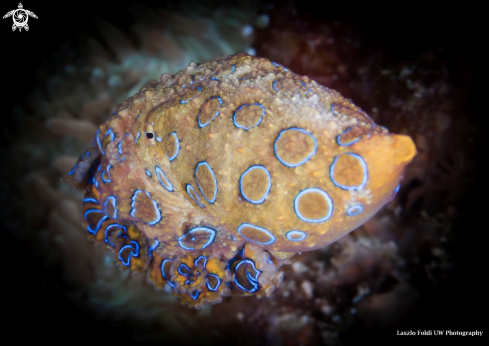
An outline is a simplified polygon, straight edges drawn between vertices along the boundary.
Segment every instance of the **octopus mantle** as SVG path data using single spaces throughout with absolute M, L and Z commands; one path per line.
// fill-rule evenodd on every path
M 120 105 L 107 122 L 101 125 L 92 143 L 65 179 L 75 187 L 86 190 L 84 205 L 85 226 L 92 238 L 113 249 L 122 266 L 137 271 L 149 271 L 149 277 L 159 289 L 168 284 L 184 303 L 197 308 L 222 301 L 222 297 L 233 294 L 267 296 L 281 283 L 284 274 L 277 270 L 296 253 L 323 247 L 350 232 L 366 221 L 395 196 L 405 167 L 417 152 L 412 141 L 408 136 L 388 134 L 387 129 L 376 125 L 367 114 L 336 92 L 269 60 L 240 53 L 225 59 L 190 65 L 174 75 L 163 74 L 159 82 L 153 81 Z

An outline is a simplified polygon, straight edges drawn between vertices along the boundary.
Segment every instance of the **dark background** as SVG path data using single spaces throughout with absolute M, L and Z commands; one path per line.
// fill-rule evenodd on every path
M 340 3 L 296 1 L 297 9 L 317 18 L 326 16 L 345 20 L 360 28 L 379 46 L 400 59 L 416 59 L 423 51 L 443 47 L 452 73 L 456 72 L 461 62 L 473 69 L 465 77 L 469 79 L 464 85 L 473 120 L 484 134 L 488 125 L 487 98 L 488 63 L 487 50 L 487 23 L 482 6 L 468 1 L 459 2 L 455 8 L 450 2 L 420 1 L 391 1 L 388 6 L 365 1 L 344 1 Z M 62 288 L 54 283 L 59 281 L 55 269 L 45 270 L 43 259 L 35 256 L 26 243 L 2 228 L 1 239 L 2 272 L 1 287 L 3 326 L 4 337 L 11 336 L 17 341 L 62 342 L 73 341 L 91 343 L 129 343 L 131 336 L 130 330 L 112 327 L 106 322 L 96 320 L 64 297 Z M 120 27 L 128 27 L 133 20 L 126 7 L 133 2 L 118 1 L 107 4 L 89 0 L 81 2 L 43 3 L 31 1 L 23 2 L 24 8 L 34 12 L 40 19 L 29 18 L 29 32 L 11 31 L 12 18 L 1 20 L 0 33 L 2 45 L 2 101 L 3 105 L 1 145 L 7 145 L 6 139 L 17 131 L 9 114 L 12 107 L 21 103 L 37 83 L 36 73 L 39 68 L 48 66 L 52 56 L 62 44 L 83 33 L 94 34 L 92 23 L 95 17 L 100 17 Z M 484 222 L 488 207 L 484 168 L 482 164 L 479 168 L 479 187 L 470 192 L 464 207 L 468 214 L 455 226 L 458 230 L 454 255 L 456 263 L 455 271 L 442 287 L 423 293 L 417 305 L 414 318 L 400 330 L 421 329 L 485 330 L 487 323 L 487 284 L 483 283 L 486 275 L 488 225 Z M 0 11 L 4 14 L 18 6 L 16 1 L 2 3 Z M 372 342 L 380 341 L 383 337 L 393 336 L 396 331 L 383 331 L 384 335 L 373 335 Z M 164 7 L 165 2 L 138 1 L 152 8 Z M 459 342 L 483 342 L 481 337 L 450 339 Z M 485 146 L 478 149 L 481 164 L 488 157 Z M 2 200 L 8 200 L 8 196 L 2 196 Z M 409 341 L 422 341 L 418 338 Z

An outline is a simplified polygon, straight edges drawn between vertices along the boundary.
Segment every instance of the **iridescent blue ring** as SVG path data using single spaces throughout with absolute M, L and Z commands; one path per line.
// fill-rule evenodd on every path
M 176 132 L 173 132 L 169 134 L 169 136 L 173 136 L 175 137 L 175 141 L 176 145 L 175 154 L 168 158 L 170 162 L 174 160 L 178 155 L 180 148 L 179 140 Z
M 207 288 L 211 291 L 216 291 L 219 287 L 221 282 L 220 278 L 217 275 L 210 273 L 206 276 L 208 277 L 209 276 L 214 277 L 217 281 L 216 285 L 213 287 L 212 288 L 207 278 L 206 283 Z
M 215 177 L 215 175 L 212 169 L 209 164 L 205 161 L 204 161 L 197 163 L 194 174 L 196 183 L 203 197 L 211 204 L 215 202 L 217 193 L 218 192 L 217 181 Z M 198 181 L 197 177 L 197 173 L 200 166 L 206 166 L 209 170 L 212 176 L 215 186 L 215 188 L 212 199 L 208 199 L 204 193 Z
M 307 234 L 305 232 L 294 230 L 287 232 L 286 235 L 287 239 L 293 241 L 301 241 L 305 238 Z M 300 237 L 294 238 L 293 238 L 294 235 L 298 235 Z
M 199 195 L 196 192 L 192 185 L 188 184 L 186 186 L 186 190 L 188 194 L 200 207 L 204 207 L 205 206 L 201 203 Z M 193 197 L 192 193 L 191 195 L 190 190 L 192 191 L 194 195 Z M 195 196 L 197 199 L 194 198 L 194 196 Z
M 101 176 L 102 181 L 105 183 L 110 183 L 111 181 L 110 170 L 112 166 L 110 163 L 107 167 L 107 171 L 102 171 Z M 108 176 L 108 178 L 105 177 L 105 174 L 109 175 Z
M 125 267 L 130 265 L 130 260 L 132 256 L 137 257 L 139 256 L 139 245 L 136 241 L 132 240 L 131 243 L 132 244 L 123 245 L 119 251 L 118 256 L 119 259 Z M 131 251 L 128 256 L 126 260 L 125 260 L 121 257 L 122 251 L 127 250 L 125 249 L 131 248 Z M 136 248 L 134 251 L 133 245 L 135 245 L 135 249 Z
M 300 128 L 294 127 L 290 127 L 292 128 L 285 129 L 280 132 L 276 139 L 274 143 L 274 152 L 277 159 L 283 164 L 288 167 L 293 168 L 303 164 L 307 161 L 314 155 L 316 154 L 317 146 L 317 141 L 315 137 L 310 133 Z M 278 141 L 281 137 L 283 133 L 284 133 L 291 130 L 295 130 L 300 132 L 309 136 L 313 139 L 314 143 L 314 149 L 303 160 L 295 164 L 291 164 L 284 161 L 282 159 L 278 154 L 277 151 L 277 143 Z
M 338 145 L 343 146 L 349 146 L 357 142 L 362 138 L 360 137 L 356 138 L 352 140 L 349 142 L 345 143 L 341 142 L 341 136 L 342 136 L 350 131 L 353 127 L 352 125 L 351 127 L 347 128 L 343 133 L 337 136 L 336 141 Z
M 124 232 L 127 232 L 127 230 L 126 226 L 121 225 L 117 224 L 110 224 L 112 225 L 108 225 L 105 230 L 105 237 L 104 235 L 105 242 L 109 244 L 113 247 L 115 245 L 109 241 L 108 237 L 108 233 L 109 229 L 114 228 L 112 227 L 122 228 Z
M 253 165 L 248 168 L 241 176 L 239 184 L 240 184 L 240 190 L 243 197 L 249 202 L 253 204 L 260 204 L 264 202 L 270 191 L 272 185 L 271 180 L 271 176 L 267 169 L 263 166 L 259 165 Z M 263 196 L 263 197 L 257 200 L 252 200 L 246 196 L 246 195 L 243 190 L 242 182 L 245 175 L 249 173 L 250 171 L 255 169 L 259 169 L 263 171 L 267 174 L 268 178 L 268 183 L 266 191 Z
M 115 196 L 109 196 L 106 200 L 104 204 L 105 212 L 107 215 L 113 219 L 115 219 L 117 218 L 117 214 L 116 203 L 117 201 Z M 108 200 L 112 201 L 109 203 L 111 203 L 114 209 L 114 215 L 112 216 L 108 214 L 107 209 L 107 203 L 110 201 Z
M 363 211 L 363 207 L 360 205 L 355 205 L 350 207 L 349 207 L 346 212 L 348 216 L 353 216 L 357 215 Z
M 198 117 L 198 124 L 200 128 L 203 128 L 207 126 L 210 122 L 210 121 L 214 120 L 214 118 L 220 114 L 219 110 L 216 111 L 216 112 L 210 120 L 204 124 L 202 124 L 200 120 L 201 112 L 201 111 L 199 112 Z M 218 99 L 219 103 L 219 106 L 222 106 L 223 102 L 222 103 L 221 97 L 217 96 L 213 96 L 212 98 L 211 96 L 209 100 L 216 99 Z
M 132 201 L 131 206 L 132 209 L 130 213 L 131 217 L 138 219 L 138 218 L 134 216 L 134 212 L 137 210 L 133 207 L 136 202 L 136 200 L 137 194 L 143 192 L 149 197 L 153 204 L 155 212 L 156 212 L 156 219 L 150 222 L 144 222 L 150 225 L 154 225 L 160 221 L 162 217 L 156 201 L 152 199 L 150 194 L 148 192 L 141 190 L 136 190 L 133 195 L 132 197 Z
M 181 236 L 177 239 L 179 246 L 186 250 L 196 250 L 195 248 L 186 246 L 181 241 L 185 239 L 184 238 L 190 234 L 191 234 L 202 231 L 206 232 L 210 235 L 207 241 L 199 250 L 201 250 L 205 248 L 211 244 L 214 240 L 216 235 L 216 231 L 210 228 L 206 227 L 197 227 L 190 230 L 186 233 Z
M 258 278 L 259 274 L 260 275 L 261 271 L 257 270 L 253 261 L 248 259 L 244 259 L 238 263 L 234 269 L 234 272 L 238 272 L 237 271 L 241 265 L 246 264 L 250 264 L 255 272 L 256 273 L 255 278 L 251 276 L 247 270 L 246 272 L 246 276 L 253 287 L 252 289 L 248 290 L 237 281 L 238 276 L 236 274 L 234 281 L 237 286 L 241 289 L 245 291 L 250 293 L 255 292 L 259 289 Z
M 108 217 L 103 211 L 96 209 L 90 209 L 85 212 L 84 217 L 87 222 L 87 229 L 89 233 L 94 234 L 98 231 L 101 225 Z M 99 221 L 95 229 L 91 229 L 89 222 L 88 224 L 87 215 L 91 213 L 93 213 L 91 212 L 104 214 L 104 215 Z
M 155 171 L 159 181 L 162 186 L 167 190 L 171 192 L 175 191 L 173 186 L 166 177 L 166 176 L 161 169 L 157 166 L 155 166 Z
M 194 266 L 198 266 L 198 262 L 201 260 L 203 260 L 204 263 L 203 263 L 202 267 L 205 268 L 206 266 L 207 261 L 207 257 L 202 255 L 200 256 L 194 260 Z
M 175 284 L 168 279 L 167 280 L 166 275 L 164 271 L 164 266 L 166 262 L 170 262 L 174 261 L 170 259 L 165 259 L 161 262 L 160 269 L 160 270 L 162 274 L 163 279 L 173 288 L 175 287 Z
M 275 237 L 271 232 L 264 228 L 247 223 L 243 223 L 237 228 L 237 232 L 243 237 L 248 240 L 261 245 L 269 245 L 275 242 L 276 238 Z M 242 234 L 241 231 L 243 227 L 249 227 L 261 232 L 265 234 L 270 237 L 270 240 L 266 242 L 259 242 L 255 240 L 249 238 Z
M 327 221 L 332 215 L 333 211 L 333 202 L 329 195 L 324 191 L 318 188 L 310 188 L 303 190 L 298 194 L 294 200 L 294 210 L 299 219 L 306 222 L 313 223 L 318 223 Z M 319 219 L 309 219 L 305 217 L 300 213 L 299 208 L 299 199 L 304 195 L 310 193 L 315 193 L 313 192 L 321 194 L 326 201 L 329 207 L 328 212 L 325 216 Z
M 265 108 L 262 104 L 258 103 L 254 103 L 250 104 L 244 104 L 240 106 L 234 111 L 233 118 L 233 124 L 238 128 L 242 128 L 247 131 L 255 126 L 257 126 L 261 123 L 262 119 L 262 117 L 263 116 L 267 113 L 265 113 Z M 260 117 L 257 123 L 249 127 L 247 127 L 243 126 L 236 122 L 236 113 L 242 109 L 244 107 L 252 106 L 253 105 L 259 106 L 262 109 L 262 116 L 261 116 Z
M 330 178 L 334 185 L 343 189 L 348 190 L 352 189 L 355 190 L 360 190 L 364 188 L 368 180 L 368 174 L 367 165 L 363 158 L 359 155 L 354 153 L 346 153 L 335 157 L 332 164 L 331 163 L 330 172 Z M 338 159 L 338 158 L 343 155 L 347 155 L 351 156 L 355 158 L 359 161 L 362 168 L 363 178 L 361 183 L 357 186 L 351 186 L 343 185 L 337 182 L 336 181 L 334 177 L 334 169 Z

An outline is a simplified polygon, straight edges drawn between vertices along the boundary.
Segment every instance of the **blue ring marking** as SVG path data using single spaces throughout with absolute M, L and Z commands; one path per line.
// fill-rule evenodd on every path
M 280 80 L 276 80 L 272 83 L 272 87 L 277 93 L 281 93 L 280 92 L 276 87 L 275 84 Z
M 130 262 L 131 256 L 136 257 L 140 256 L 139 255 L 139 245 L 136 241 L 132 240 L 131 243 L 132 244 L 129 244 L 122 246 L 120 250 L 119 249 L 118 257 L 121 261 L 124 266 L 129 266 L 130 264 Z M 126 261 L 123 261 L 125 260 L 121 258 L 122 251 L 129 248 L 131 248 L 132 251 L 129 254 Z M 134 251 L 133 245 L 135 245 L 135 249 Z
M 196 300 L 199 296 L 200 292 L 198 291 L 194 291 L 193 296 L 190 292 L 189 295 L 193 300 Z
M 354 139 L 349 142 L 345 143 L 343 143 L 339 140 L 341 140 L 341 136 L 345 134 L 350 131 L 353 127 L 352 125 L 351 127 L 347 128 L 343 133 L 337 136 L 336 141 L 338 145 L 343 146 L 349 146 L 357 142 L 361 139 L 361 137 Z
M 84 217 L 87 223 L 87 229 L 89 233 L 94 234 L 98 231 L 101 225 L 108 217 L 103 211 L 96 209 L 90 209 L 85 212 Z M 104 215 L 99 221 L 95 229 L 93 231 L 91 228 L 89 223 L 88 222 L 87 218 L 88 214 L 92 213 L 92 212 L 104 214 Z
M 199 112 L 198 117 L 198 124 L 200 128 L 204 128 L 206 126 L 210 123 L 210 121 L 214 120 L 214 118 L 220 114 L 220 113 L 219 109 L 214 115 L 207 123 L 203 124 L 202 124 L 200 120 L 201 112 L 201 111 Z M 221 107 L 223 103 L 220 97 L 218 96 L 212 96 L 214 97 L 210 97 L 209 100 L 216 99 L 218 99 L 219 103 L 219 107 Z
M 236 65 L 233 65 L 232 68 L 232 72 L 235 72 L 236 68 Z
M 105 234 L 104 238 L 106 243 L 112 245 L 110 246 L 114 247 L 114 244 L 109 241 L 108 238 L 108 232 L 110 228 L 114 227 L 123 228 L 124 232 L 127 232 L 127 230 L 126 226 L 121 225 L 117 224 L 110 224 L 112 225 L 108 225 L 105 230 Z M 119 238 L 119 235 L 118 236 Z
M 107 167 L 107 171 L 102 171 L 101 176 L 102 181 L 105 183 L 109 183 L 111 182 L 110 169 L 112 166 L 110 163 Z M 105 177 L 105 173 L 107 173 L 108 177 L 108 178 Z
M 195 191 L 195 190 L 192 185 L 188 184 L 187 183 L 186 190 L 189 195 L 200 207 L 204 207 L 204 205 L 200 202 L 200 198 L 198 194 Z M 193 195 L 192 195 L 189 190 L 191 189 L 194 193 L 195 197 L 197 197 L 197 199 L 195 199 Z
M 215 175 L 212 169 L 209 164 L 205 161 L 203 161 L 198 163 L 195 169 L 194 174 L 196 183 L 203 197 L 211 204 L 215 202 L 217 193 L 218 192 L 217 181 L 215 177 Z M 210 201 L 207 197 L 206 197 L 198 181 L 197 177 L 197 173 L 198 169 L 201 165 L 207 166 L 212 175 L 213 181 L 214 179 L 215 188 L 213 196 Z
M 219 79 L 212 76 L 209 78 L 212 80 L 218 81 Z
M 153 252 L 160 243 L 156 238 L 153 243 L 149 249 L 149 257 L 152 258 L 152 254 Z
M 135 144 L 137 144 L 137 140 L 138 140 L 141 134 L 142 133 L 138 132 L 135 140 Z
M 160 210 L 158 208 L 157 202 L 151 198 L 151 196 L 148 192 L 141 190 L 136 190 L 133 195 L 132 198 L 131 209 L 130 216 L 134 218 L 139 219 L 133 215 L 136 210 L 134 207 L 135 201 L 136 198 L 138 193 L 143 192 L 148 196 L 153 203 L 154 208 L 157 214 L 156 219 L 150 222 L 144 222 L 150 225 L 154 225 L 159 222 L 162 218 Z
M 106 200 L 104 204 L 105 212 L 108 216 L 107 208 L 107 204 L 109 201 L 109 200 L 113 201 L 110 203 L 113 205 L 114 211 L 114 215 L 112 216 L 108 215 L 113 219 L 115 219 L 117 218 L 117 214 L 116 203 L 117 201 L 115 196 L 109 196 Z
M 171 192 L 175 191 L 173 186 L 166 177 L 164 173 L 162 171 L 158 166 L 155 166 L 155 171 L 159 181 L 162 186 L 167 190 Z
M 275 85 L 277 82 L 283 80 L 283 77 L 282 79 L 276 80 L 272 83 L 272 88 L 278 93 L 280 93 L 287 96 L 297 95 L 299 94 L 289 93 L 291 94 L 286 94 L 278 90 Z M 307 86 L 303 80 L 301 80 L 301 84 L 309 90 L 303 94 L 305 95 L 309 93 L 313 91 Z
M 287 239 L 293 241 L 301 241 L 305 238 L 307 234 L 305 232 L 294 230 L 287 232 L 286 235 Z M 294 235 L 299 235 L 299 237 L 297 238 L 293 238 Z
M 196 259 L 195 258 L 194 265 L 195 266 L 197 266 L 199 261 L 202 260 L 204 261 L 203 266 L 204 270 L 205 269 L 207 261 L 207 257 L 202 255 L 200 256 Z
M 217 281 L 216 285 L 213 287 L 212 288 L 209 282 L 207 278 L 206 284 L 207 288 L 211 291 L 215 291 L 219 288 L 221 281 L 220 279 L 217 275 L 210 273 L 206 277 L 211 276 L 217 279 Z
M 122 146 L 123 140 L 124 142 L 124 137 L 123 137 L 120 142 L 119 142 L 117 146 L 118 150 L 118 154 L 116 155 L 116 159 L 120 159 L 119 157 L 122 153 L 123 155 L 121 144 Z M 125 136 L 128 136 L 129 134 L 130 133 L 126 133 Z M 124 160 L 123 158 L 122 160 Z
M 201 250 L 205 248 L 211 244 L 213 242 L 216 235 L 216 231 L 210 228 L 206 227 L 197 227 L 192 229 L 178 238 L 177 238 L 179 246 L 186 250 L 197 250 L 191 247 L 188 247 L 182 244 L 182 240 L 188 235 L 199 231 L 203 231 L 208 232 L 209 236 L 209 237 L 208 241 L 198 250 Z
M 102 155 L 105 155 L 105 151 L 102 149 L 102 145 L 101 144 L 99 134 L 100 136 L 100 127 L 97 131 L 96 136 L 96 141 L 100 151 Z M 111 137 L 111 141 L 113 141 L 115 138 L 115 134 L 114 134 L 112 129 L 109 129 L 105 134 L 103 138 L 107 137 L 110 133 Z
M 124 266 L 128 266 L 130 265 L 130 261 L 132 253 L 132 251 L 131 251 L 127 257 L 127 258 L 125 261 L 121 256 L 122 252 L 126 249 L 130 248 L 132 250 L 132 245 L 128 244 L 121 247 L 118 254 L 118 258 L 122 263 Z
M 150 177 L 152 177 L 152 174 L 149 170 L 145 169 L 146 174 Z
M 277 137 L 274 143 L 274 152 L 276 157 L 280 162 L 286 166 L 291 168 L 296 167 L 303 164 L 309 160 L 312 156 L 316 154 L 317 146 L 317 141 L 315 137 L 310 133 L 300 128 L 294 127 L 292 127 L 281 131 Z M 314 148 L 312 152 L 303 160 L 300 162 L 296 164 L 290 164 L 282 160 L 277 153 L 277 143 L 278 141 L 281 137 L 283 133 L 292 130 L 296 130 L 300 132 L 310 136 L 314 141 Z
M 135 257 L 139 257 L 139 243 L 135 242 L 137 241 L 131 240 L 131 242 L 134 246 L 135 244 L 135 253 L 133 250 L 132 255 Z
M 198 95 L 197 93 L 196 95 L 195 95 L 190 98 L 186 100 L 181 99 L 180 102 L 181 104 L 185 104 L 187 103 Z M 202 92 L 202 89 L 199 85 L 196 89 L 200 90 L 198 91 L 201 92 Z M 184 84 L 183 89 L 185 86 Z M 192 82 L 191 84 L 193 84 Z
M 249 202 L 253 204 L 260 204 L 264 202 L 270 191 L 271 187 L 271 176 L 267 169 L 263 166 L 259 165 L 253 165 L 248 168 L 242 175 L 240 179 L 240 189 L 241 193 L 245 199 Z M 265 171 L 268 177 L 268 184 L 267 189 L 263 197 L 258 200 L 252 200 L 247 197 L 244 192 L 242 186 L 242 181 L 245 175 L 254 169 L 259 169 Z
M 157 136 L 155 136 L 157 141 L 160 142 L 162 141 L 162 138 Z
M 166 278 L 166 275 L 164 271 L 164 267 L 165 263 L 169 261 L 171 262 L 174 260 L 167 259 L 163 259 L 160 266 L 160 270 L 162 274 L 163 279 L 173 288 L 175 287 L 175 284 Z
M 117 111 L 113 111 L 112 114 L 112 115 L 116 115 L 117 113 Z
M 174 160 L 178 155 L 180 148 L 179 140 L 176 132 L 172 132 L 169 136 L 173 135 L 175 137 L 176 147 L 175 154 L 173 156 L 169 157 L 169 160 L 170 162 Z
M 363 211 L 363 207 L 360 205 L 355 205 L 350 207 L 349 207 L 346 212 L 348 216 L 353 216 L 357 215 Z
M 268 245 L 274 243 L 276 239 L 274 235 L 271 232 L 264 228 L 250 224 L 246 223 L 242 223 L 237 229 L 237 232 L 243 237 L 248 240 L 258 244 L 264 245 Z M 242 234 L 241 235 L 241 231 L 243 227 L 248 227 L 253 228 L 268 235 L 268 236 L 272 239 L 267 242 L 259 242 L 252 239 L 248 238 Z
M 124 232 L 120 232 L 119 233 L 117 237 L 120 238 L 128 239 L 126 238 L 128 238 L 128 234 L 127 233 L 123 233 L 127 231 L 126 230 Z
M 247 131 L 252 128 L 259 125 L 260 124 L 262 120 L 262 117 L 263 116 L 267 113 L 265 113 L 265 108 L 262 104 L 258 103 L 254 103 L 250 104 L 244 104 L 239 107 L 234 111 L 233 118 L 233 124 L 238 128 L 242 128 Z M 242 110 L 242 108 L 246 106 L 246 107 L 254 105 L 261 107 L 262 111 L 262 116 L 261 116 L 260 117 L 257 123 L 247 128 L 247 127 L 241 125 L 236 122 L 236 116 L 238 111 Z
M 251 265 L 254 271 L 255 269 L 256 275 L 254 278 L 250 275 L 248 271 L 246 271 L 246 275 L 250 283 L 253 287 L 253 288 L 249 290 L 247 289 L 237 282 L 237 275 L 235 275 L 235 277 L 234 281 L 237 286 L 244 291 L 252 293 L 257 291 L 259 287 L 258 282 L 258 276 L 260 275 L 261 271 L 257 270 L 253 261 L 248 259 L 247 259 L 240 261 L 236 266 L 234 270 L 236 273 L 238 269 L 242 264 L 251 264 Z
M 88 149 L 85 154 L 86 156 L 90 156 L 90 152 Z
M 326 192 L 318 188 L 308 188 L 304 190 L 303 190 L 298 194 L 294 200 L 294 210 L 299 219 L 306 222 L 314 223 L 318 223 L 326 221 L 332 216 L 333 210 L 333 202 L 332 200 Z M 311 192 L 315 192 L 320 194 L 324 197 L 327 202 L 329 206 L 329 209 L 327 215 L 320 219 L 308 219 L 302 216 L 299 211 L 298 206 L 300 197 L 305 194 L 309 193 Z
M 187 276 L 190 272 L 190 270 L 186 264 L 182 263 L 181 263 L 177 269 L 178 273 L 183 276 Z M 186 271 L 185 273 L 183 270 L 184 268 Z
M 92 198 L 84 198 L 83 203 L 85 203 L 89 202 L 98 204 L 99 203 L 96 199 Z
M 363 175 L 363 179 L 359 186 L 349 186 L 343 185 L 335 181 L 334 176 L 334 169 L 338 159 L 341 155 L 338 156 L 336 156 L 330 168 L 330 177 L 333 184 L 345 190 L 353 189 L 356 190 L 360 190 L 364 188 L 368 180 L 368 176 L 367 165 L 363 158 L 360 155 L 352 153 L 346 153 L 342 155 L 349 155 L 357 159 L 360 163 L 362 167 Z

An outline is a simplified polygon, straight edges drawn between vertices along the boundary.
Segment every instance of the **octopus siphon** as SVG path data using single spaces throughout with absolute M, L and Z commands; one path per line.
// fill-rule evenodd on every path
M 183 303 L 196 308 L 221 302 L 223 297 L 233 295 L 268 297 L 282 282 L 284 274 L 278 269 L 297 253 L 324 247 L 360 226 L 395 196 L 406 166 L 416 154 L 416 148 L 409 136 L 390 134 L 386 128 L 375 124 L 366 113 L 336 92 L 267 59 L 239 53 L 228 58 L 199 64 L 192 63 L 174 75 L 163 74 L 159 82 L 152 80 L 136 94 L 120 104 L 107 121 L 100 126 L 93 141 L 64 180 L 76 188 L 86 191 L 83 203 L 84 225 L 92 239 L 111 248 L 122 267 L 137 272 L 145 272 L 157 288 L 170 287 Z

